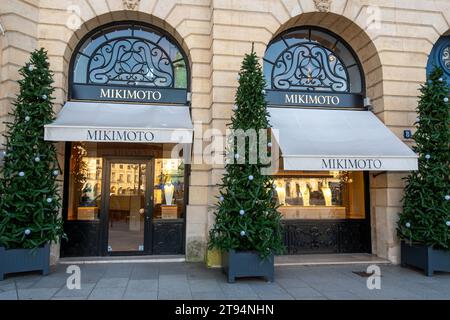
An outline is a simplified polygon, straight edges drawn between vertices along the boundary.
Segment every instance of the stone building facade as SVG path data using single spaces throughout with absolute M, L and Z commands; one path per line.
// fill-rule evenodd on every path
M 55 111 L 59 111 L 68 98 L 70 62 L 76 46 L 89 31 L 112 22 L 127 20 L 147 23 L 164 30 L 176 40 L 186 55 L 190 66 L 191 115 L 193 123 L 202 122 L 203 132 L 213 129 L 224 131 L 232 113 L 238 73 L 244 54 L 250 51 L 253 42 L 258 57 L 263 57 L 269 42 L 285 30 L 306 25 L 324 28 L 340 36 L 352 47 L 361 63 L 365 79 L 366 95 L 370 99 L 373 113 L 398 137 L 409 145 L 411 141 L 403 137 L 403 130 L 413 130 L 419 85 L 426 80 L 426 69 L 430 52 L 439 38 L 450 33 L 450 2 L 446 0 L 244 0 L 8 0 L 2 0 L 0 6 L 0 121 L 6 121 L 18 89 L 18 68 L 27 61 L 32 50 L 43 46 L 48 52 L 55 81 Z M 215 254 L 208 251 L 206 247 L 208 232 L 214 218 L 211 207 L 217 200 L 217 186 L 224 170 L 221 165 L 203 163 L 191 165 L 186 215 L 185 254 L 188 261 L 207 261 L 211 266 L 220 263 Z M 371 252 L 386 259 L 399 263 L 399 244 L 396 234 L 396 222 L 401 206 L 404 172 L 382 172 L 369 175 L 370 194 Z M 205 146 L 214 139 L 214 133 L 208 137 L 199 136 L 195 131 L 193 148 Z M 64 162 L 64 143 L 58 143 L 61 161 Z M 55 261 L 59 256 L 59 248 L 55 247 L 52 252 Z M 0 124 L 0 133 L 6 129 Z

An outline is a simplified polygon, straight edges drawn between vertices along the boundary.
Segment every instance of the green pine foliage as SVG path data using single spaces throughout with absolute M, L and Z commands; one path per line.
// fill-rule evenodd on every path
M 226 171 L 223 177 L 215 213 L 216 221 L 210 232 L 209 249 L 216 248 L 222 251 L 233 249 L 240 251 L 257 251 L 263 259 L 273 253 L 282 253 L 284 249 L 282 240 L 281 215 L 277 210 L 277 205 L 274 196 L 273 179 L 270 175 L 262 174 L 261 169 L 271 165 L 262 163 L 258 156 L 257 161 L 250 161 L 249 154 L 262 147 L 264 152 L 268 152 L 268 145 L 250 144 L 248 138 L 245 148 L 245 154 L 238 154 L 236 145 L 230 141 L 228 149 L 228 159 L 239 157 L 242 163 L 238 161 L 227 162 L 225 167 Z M 235 99 L 235 104 L 237 108 L 232 116 L 230 129 L 235 130 L 241 129 L 245 130 L 252 129 L 256 130 L 259 142 L 259 130 L 263 128 L 266 135 L 270 127 L 264 93 L 265 81 L 257 56 L 252 48 L 252 53 L 245 56 L 239 75 L 239 85 Z
M 416 143 L 414 150 L 419 156 L 419 170 L 413 172 L 408 176 L 403 203 L 403 212 L 400 216 L 397 229 L 399 237 L 409 242 L 433 247 L 437 249 L 450 250 L 450 188 L 449 177 L 450 173 L 449 130 L 450 123 L 449 118 L 449 87 L 443 75 L 443 69 L 435 68 L 429 76 L 429 80 L 420 89 L 421 94 L 417 110 L 418 115 L 417 130 L 413 136 Z
M 57 179 L 60 172 L 55 147 L 51 142 L 44 141 L 44 125 L 53 121 L 54 115 L 52 104 L 54 88 L 52 87 L 53 79 L 49 67 L 47 53 L 41 48 L 32 53 L 30 62 L 20 69 L 20 74 L 23 78 L 19 81 L 20 92 L 14 104 L 14 108 L 11 114 L 12 122 L 7 123 L 6 150 L 1 176 L 0 189 L 1 193 L 0 208 L 0 245 L 9 248 L 36 248 L 48 242 L 58 241 L 63 234 L 62 221 L 58 215 L 60 206 L 60 198 L 57 185 Z

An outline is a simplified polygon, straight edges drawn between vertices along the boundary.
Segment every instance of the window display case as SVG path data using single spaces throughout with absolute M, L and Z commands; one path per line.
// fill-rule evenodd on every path
M 159 158 L 155 160 L 154 183 L 154 202 L 153 219 L 178 219 L 183 217 L 184 203 L 184 164 L 182 159 L 163 159 Z
M 279 172 L 274 176 L 275 192 L 280 211 L 284 219 L 360 219 L 365 217 L 364 196 L 364 180 L 362 172 L 333 171 L 326 172 L 296 171 L 291 171 L 287 172 Z
M 98 220 L 100 211 L 101 201 L 102 175 L 102 160 L 87 144 L 81 143 L 73 143 L 71 147 L 70 168 L 70 175 L 69 179 L 70 189 L 68 205 L 68 220 Z

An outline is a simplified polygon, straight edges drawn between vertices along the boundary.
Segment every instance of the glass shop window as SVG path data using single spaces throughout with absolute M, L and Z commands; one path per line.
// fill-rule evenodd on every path
M 278 204 L 280 205 L 279 210 L 284 219 L 365 219 L 365 197 L 364 176 L 363 172 L 336 171 L 322 172 L 313 172 L 299 171 L 291 172 L 281 172 L 274 176 L 275 192 Z
M 98 220 L 99 218 L 101 204 L 102 170 L 102 158 L 97 156 L 96 149 L 89 148 L 85 143 L 72 143 L 70 161 L 69 191 L 68 212 L 67 220 Z
M 184 217 L 184 192 L 185 188 L 184 183 L 184 163 L 182 159 L 172 159 L 156 158 L 154 164 L 154 186 L 153 190 L 154 194 L 154 198 L 153 219 L 178 219 Z
M 155 219 L 173 219 L 184 218 L 185 177 L 185 165 L 182 154 L 177 158 L 171 158 L 174 145 L 170 144 L 134 144 L 73 142 L 71 146 L 69 178 L 69 186 L 66 194 L 68 198 L 67 211 L 67 220 L 99 220 L 102 202 L 102 186 L 104 190 L 109 186 L 110 195 L 132 195 L 136 193 L 138 182 L 145 181 L 145 192 L 149 187 L 149 193 L 153 195 L 153 215 Z M 133 160 L 138 156 L 152 165 L 152 181 L 148 182 L 144 171 L 140 170 L 138 166 L 126 161 L 128 157 Z M 103 172 L 107 157 L 118 157 L 125 159 L 123 163 L 112 163 L 110 176 L 103 180 L 104 172 Z

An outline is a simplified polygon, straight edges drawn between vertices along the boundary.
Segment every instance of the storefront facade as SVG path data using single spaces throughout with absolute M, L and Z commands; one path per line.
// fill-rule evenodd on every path
M 220 264 L 217 253 L 206 250 L 207 235 L 214 218 L 211 206 L 215 203 L 223 166 L 210 160 L 217 156 L 212 144 L 224 131 L 232 113 L 238 73 L 243 56 L 254 45 L 263 66 L 267 84 L 266 95 L 274 129 L 280 129 L 275 148 L 280 148 L 280 165 L 275 177 L 280 208 L 284 216 L 285 240 L 289 254 L 314 253 L 369 252 L 398 263 L 399 247 L 395 229 L 403 191 L 403 176 L 414 167 L 414 158 L 405 145 L 411 145 L 407 130 L 413 131 L 419 84 L 425 81 L 429 56 L 447 63 L 450 5 L 446 0 L 427 2 L 418 0 L 375 4 L 371 1 L 306 0 L 296 1 L 137 1 L 32 1 L 10 0 L 0 10 L 0 22 L 5 32 L 0 38 L 2 78 L 0 86 L 1 116 L 4 121 L 17 91 L 18 67 L 26 62 L 30 51 L 41 46 L 47 49 L 55 76 L 57 121 L 46 129 L 47 139 L 57 142 L 63 173 L 61 177 L 64 200 L 62 213 L 69 242 L 52 248 L 53 261 L 62 256 L 148 255 L 184 255 L 188 261 L 206 261 L 210 265 Z M 290 55 L 303 58 L 294 63 Z M 174 154 L 174 145 L 180 146 Z
M 185 216 L 189 174 L 189 167 L 182 154 L 192 142 L 192 122 L 190 116 L 188 96 L 189 80 L 189 65 L 186 57 L 175 40 L 162 30 L 147 24 L 134 21 L 117 21 L 92 30 L 79 43 L 71 60 L 68 100 L 54 122 L 45 128 L 46 140 L 66 142 L 63 208 L 64 228 L 69 240 L 62 240 L 61 255 L 65 257 L 74 256 L 134 255 L 143 254 L 184 254 Z M 178 144 L 185 147 L 173 155 L 174 147 Z

